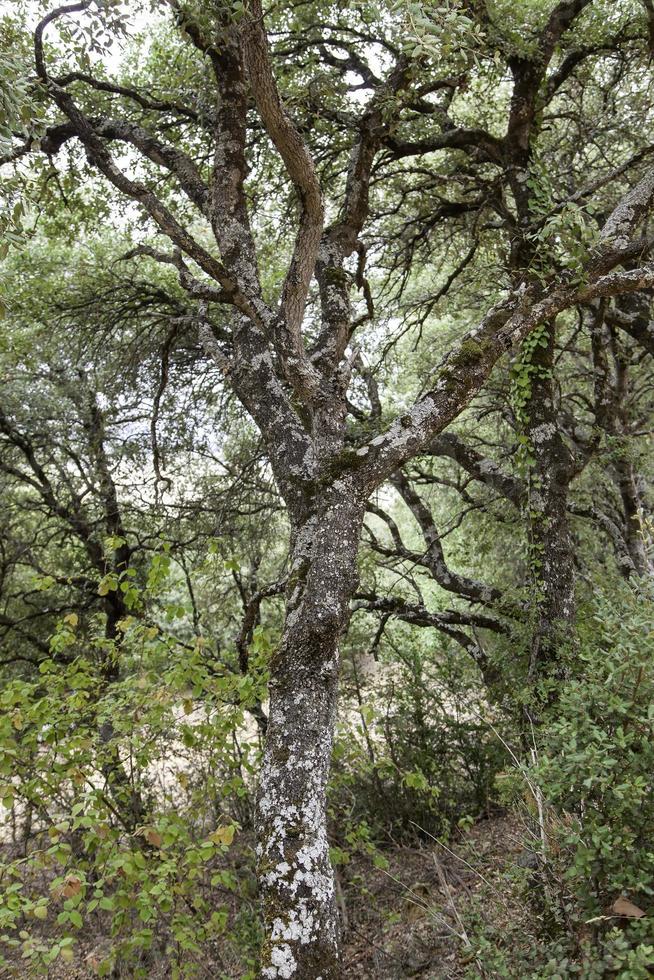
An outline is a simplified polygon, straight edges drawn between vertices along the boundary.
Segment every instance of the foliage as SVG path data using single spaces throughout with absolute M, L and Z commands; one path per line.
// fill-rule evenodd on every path
M 252 975 L 257 928 L 248 834 L 251 824 L 251 797 L 258 750 L 246 712 L 259 700 L 266 673 L 242 676 L 198 638 L 192 649 L 178 641 L 163 624 L 179 617 L 178 602 L 162 607 L 163 625 L 148 625 L 131 615 L 121 624 L 120 651 L 90 624 L 88 636 L 80 635 L 77 614 L 67 614 L 50 641 L 52 658 L 41 661 L 38 679 L 9 682 L 2 693 L 3 801 L 14 827 L 21 827 L 28 843 L 22 854 L 5 857 L 2 869 L 2 938 L 7 950 L 19 948 L 23 961 L 45 972 L 54 960 L 72 957 L 79 933 L 100 927 L 112 936 L 109 950 L 93 952 L 91 964 L 101 976 L 109 974 L 115 962 L 132 976 L 149 976 L 151 964 L 163 956 L 176 976 L 202 976 L 211 962 L 227 971 L 238 961 L 245 975 Z M 149 600 L 152 591 L 160 592 L 168 573 L 168 563 L 154 560 L 148 575 L 149 588 L 142 592 L 130 581 L 133 610 Z M 120 655 L 125 673 L 119 682 L 107 685 L 102 661 Z M 252 653 L 264 665 L 268 642 L 259 634 Z M 229 853 L 234 849 L 240 854 L 241 872 Z
M 378 842 L 430 835 L 448 838 L 456 827 L 493 812 L 493 779 L 504 758 L 503 746 L 481 716 L 487 709 L 480 694 L 477 673 L 448 642 L 429 644 L 406 628 L 392 631 L 392 648 L 384 643 L 378 664 L 352 652 L 344 682 L 353 687 L 341 725 L 335 751 L 332 797 L 335 821 L 338 810 L 349 810 L 351 821 L 366 820 Z
M 619 589 L 611 597 L 601 593 L 591 604 L 580 631 L 581 647 L 577 654 L 575 677 L 564 685 L 556 716 L 547 727 L 537 779 L 553 811 L 561 816 L 554 823 L 554 840 L 560 851 L 554 863 L 574 903 L 574 915 L 591 922 L 600 934 L 615 925 L 615 903 L 624 897 L 647 914 L 651 911 L 654 894 L 654 856 L 651 845 L 654 823 L 651 777 L 654 762 L 652 737 L 654 680 L 654 640 L 651 596 L 638 590 Z M 643 969 L 654 962 L 650 928 L 646 920 L 626 920 L 615 955 L 617 962 L 640 964 Z
M 575 676 L 564 683 L 556 706 L 532 735 L 537 747 L 530 765 L 514 768 L 501 775 L 502 796 L 511 807 L 520 810 L 530 833 L 524 844 L 532 858 L 530 871 L 516 869 L 514 885 L 520 901 L 537 914 L 531 941 L 525 942 L 524 924 L 513 923 L 500 932 L 486 922 L 483 908 L 466 910 L 476 949 L 490 976 L 577 977 L 589 980 L 610 976 L 628 980 L 650 976 L 654 962 L 651 917 L 654 888 L 654 867 L 651 843 L 654 824 L 651 789 L 652 755 L 652 599 L 647 593 L 622 587 L 589 598 L 580 617 L 580 648 L 575 651 Z M 537 799 L 542 800 L 542 813 L 537 812 Z

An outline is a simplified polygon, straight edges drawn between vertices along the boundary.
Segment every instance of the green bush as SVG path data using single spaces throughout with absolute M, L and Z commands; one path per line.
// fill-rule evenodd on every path
M 98 622 L 85 632 L 76 614 L 67 615 L 51 639 L 52 659 L 44 659 L 35 679 L 9 681 L 0 693 L 0 799 L 15 833 L 0 849 L 0 972 L 21 963 L 26 975 L 44 974 L 77 957 L 80 938 L 98 941 L 89 963 L 99 976 L 148 977 L 165 962 L 171 977 L 254 976 L 259 928 L 251 831 L 254 775 L 259 762 L 259 740 L 248 712 L 264 695 L 267 640 L 259 628 L 252 647 L 252 672 L 244 676 L 198 637 L 193 646 L 179 641 L 162 626 L 151 625 L 131 616 L 120 623 L 121 643 L 109 644 Z M 121 657 L 123 678 L 108 682 L 100 654 Z M 179 604 L 163 606 L 163 622 L 179 618 Z M 68 658 L 64 664 L 56 659 L 63 650 Z
M 546 803 L 546 829 L 549 847 L 545 878 L 560 921 L 570 936 L 578 939 L 577 969 L 568 966 L 569 973 L 580 972 L 584 977 L 616 976 L 627 979 L 651 976 L 654 969 L 654 612 L 650 596 L 623 586 L 610 595 L 598 595 L 580 617 L 573 675 L 566 681 L 539 738 L 540 761 L 533 775 Z
M 400 840 L 423 834 L 448 837 L 453 827 L 485 815 L 495 806 L 494 777 L 504 762 L 505 752 L 500 740 L 483 718 L 487 710 L 477 669 L 455 645 L 445 640 L 404 628 L 392 665 L 381 664 L 373 679 L 358 678 L 355 697 L 345 705 L 335 750 L 332 797 L 335 808 L 367 822 L 377 841 Z
M 621 894 L 649 907 L 654 893 L 654 681 L 654 628 L 652 603 L 641 594 L 623 592 L 621 600 L 600 598 L 592 617 L 580 627 L 581 649 L 577 652 L 577 676 L 565 682 L 553 718 L 546 728 L 543 757 L 538 776 L 542 791 L 549 804 L 566 817 L 561 823 L 560 842 L 573 859 L 566 876 L 587 915 L 598 915 Z

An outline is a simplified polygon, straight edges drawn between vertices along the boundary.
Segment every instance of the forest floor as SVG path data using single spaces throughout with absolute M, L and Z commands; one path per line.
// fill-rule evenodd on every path
M 367 893 L 345 902 L 348 928 L 345 949 L 345 976 L 362 980 L 402 980 L 409 977 L 427 980 L 449 980 L 490 976 L 474 953 L 475 927 L 487 937 L 510 936 L 509 942 L 516 941 L 512 925 L 525 924 L 526 912 L 514 879 L 525 874 L 522 868 L 524 829 L 514 818 L 496 817 L 479 822 L 448 846 L 432 841 L 418 848 L 400 847 L 385 854 L 390 866 L 387 871 L 366 872 Z M 527 929 L 521 933 L 527 943 Z
M 466 980 L 493 976 L 476 957 L 474 949 L 475 930 L 501 943 L 530 942 L 526 922 L 529 917 L 515 885 L 515 877 L 525 872 L 520 868 L 525 828 L 514 818 L 499 816 L 479 822 L 446 846 L 431 839 L 416 847 L 400 846 L 384 851 L 388 869 L 373 868 L 369 857 L 354 858 L 340 871 L 338 892 L 342 918 L 345 923 L 344 977 L 360 980 L 403 980 L 408 977 L 423 980 Z M 54 962 L 47 975 L 50 980 L 90 980 L 98 975 L 92 968 L 105 953 L 110 940 L 93 932 L 78 936 L 73 963 Z M 24 960 L 9 971 L 0 969 L 1 980 L 28 979 Z M 169 975 L 162 965 L 152 967 L 148 980 L 162 980 Z M 205 978 L 215 980 L 214 969 Z

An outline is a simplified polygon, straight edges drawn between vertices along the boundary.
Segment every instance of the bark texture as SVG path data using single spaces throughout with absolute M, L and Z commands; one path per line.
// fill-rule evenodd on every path
M 363 499 L 348 484 L 337 481 L 293 521 L 291 546 L 292 560 L 287 593 L 286 619 L 282 640 L 272 666 L 269 719 L 258 801 L 259 873 L 267 938 L 263 953 L 262 976 L 267 978 L 312 977 L 328 980 L 339 976 L 337 920 L 333 875 L 329 859 L 325 807 L 335 716 L 339 667 L 339 638 L 349 618 L 349 601 L 357 585 L 356 557 L 364 507 Z
M 531 537 L 531 557 L 535 596 L 536 617 L 531 648 L 530 673 L 534 679 L 550 670 L 558 671 L 560 664 L 560 648 L 569 638 L 575 611 L 575 578 L 574 551 L 568 515 L 568 495 L 570 483 L 575 473 L 575 460 L 563 437 L 555 398 L 554 371 L 555 324 L 551 321 L 544 335 L 545 346 L 537 346 L 532 361 L 536 371 L 532 381 L 531 397 L 528 406 L 529 420 L 526 430 L 534 460 L 533 468 L 530 474 L 529 508 Z

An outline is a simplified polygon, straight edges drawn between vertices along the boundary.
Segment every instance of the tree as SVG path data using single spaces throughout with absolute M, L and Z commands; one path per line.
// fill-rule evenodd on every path
M 589 65 L 606 74 L 615 54 L 620 81 L 649 112 L 638 70 L 649 53 L 647 11 L 622 2 L 610 18 L 603 3 L 581 0 L 531 5 L 511 15 L 504 3 L 453 2 L 433 11 L 412 5 L 344 12 L 319 3 L 265 13 L 259 1 L 207 6 L 171 0 L 165 5 L 180 33 L 169 38 L 183 67 L 156 85 L 136 65 L 124 83 L 109 79 L 101 52 L 94 70 L 85 48 L 98 52 L 98 36 L 123 32 L 120 5 L 82 1 L 50 10 L 34 30 L 35 70 L 49 122 L 39 141 L 29 133 L 7 157 L 12 166 L 38 150 L 52 157 L 73 141 L 79 142 L 90 167 L 118 197 L 132 201 L 166 243 L 138 241 L 128 254 L 172 266 L 196 310 L 202 346 L 257 426 L 291 523 L 285 625 L 271 668 L 270 709 L 258 803 L 259 875 L 266 929 L 262 977 L 338 977 L 337 918 L 325 823 L 325 804 L 339 672 L 338 646 L 357 586 L 357 551 L 367 500 L 386 479 L 429 446 L 480 392 L 498 360 L 542 326 L 552 335 L 556 318 L 590 303 L 653 288 L 654 270 L 645 260 L 650 240 L 637 234 L 654 200 L 654 180 L 643 145 L 608 168 L 594 160 L 591 180 L 576 170 L 568 187 L 565 154 L 555 152 L 569 122 L 559 107 L 586 86 Z M 373 412 L 357 430 L 348 424 L 348 394 L 356 375 L 367 376 L 357 339 L 381 309 L 391 318 L 402 314 L 402 291 L 433 278 L 433 249 L 493 235 L 496 241 L 476 268 L 478 279 L 462 320 L 477 324 L 452 338 L 441 361 L 427 359 L 423 387 L 409 408 L 388 421 Z M 588 239 L 582 222 L 557 220 L 579 201 L 600 213 L 599 230 Z M 598 85 L 592 107 L 574 105 L 573 124 L 588 128 L 608 82 Z M 559 523 L 543 525 L 543 548 L 555 548 L 567 518 L 557 499 Z M 556 176 L 555 200 L 544 193 L 538 154 Z M 272 224 L 283 218 L 279 246 L 283 261 L 271 254 Z M 541 637 L 561 612 L 543 606 Z M 267 214 L 262 182 L 268 180 L 275 196 L 272 214 Z M 45 39 L 57 28 L 61 46 L 54 56 Z M 465 265 L 461 262 L 439 294 L 444 297 Z

